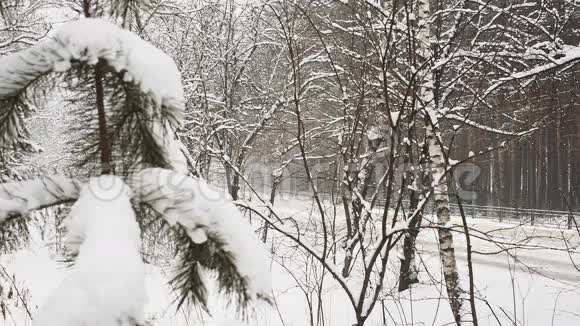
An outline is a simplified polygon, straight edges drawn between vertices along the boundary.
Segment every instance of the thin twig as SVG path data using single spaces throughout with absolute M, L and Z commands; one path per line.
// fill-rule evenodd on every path
M 0 265 L 0 267 L 5 275 L 6 279 L 10 280 L 15 291 L 19 299 L 22 303 L 31 321 L 32 320 L 33 320 L 32 314 L 23 296 L 20 292 L 15 282 L 15 281 L 9 274 L 3 265 Z

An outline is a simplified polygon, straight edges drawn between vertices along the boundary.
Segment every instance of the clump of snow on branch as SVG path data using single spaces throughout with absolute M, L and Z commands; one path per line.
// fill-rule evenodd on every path
M 100 19 L 84 19 L 65 24 L 57 30 L 50 41 L 42 46 L 53 48 L 60 58 L 55 58 L 53 66 L 55 71 L 64 71 L 69 69 L 72 62 L 77 61 L 85 62 L 91 65 L 97 64 L 99 60 L 103 60 L 118 72 L 123 73 L 124 81 L 137 83 L 143 92 L 151 94 L 156 103 L 165 105 L 174 110 L 176 114 L 182 115 L 184 106 L 181 75 L 174 62 L 168 55 L 149 43 L 141 39 L 135 33 L 122 29 L 111 23 Z
M 54 32 L 51 38 L 22 52 L 3 57 L 0 61 L 0 95 L 11 95 L 19 92 L 27 81 L 33 81 L 41 75 L 53 71 L 67 71 L 74 62 L 82 62 L 93 65 L 103 60 L 118 72 L 123 74 L 124 81 L 131 81 L 139 85 L 143 93 L 150 93 L 157 103 L 165 105 L 174 110 L 176 114 L 182 114 L 184 106 L 183 93 L 181 82 L 181 75 L 174 62 L 171 58 L 149 43 L 144 41 L 130 31 L 124 30 L 109 22 L 99 19 L 84 19 L 64 24 Z M 15 77 L 12 72 L 20 72 Z
M 140 201 L 146 202 L 163 215 L 170 225 L 179 225 L 184 228 L 193 242 L 200 244 L 205 242 L 212 238 L 220 240 L 224 245 L 223 250 L 231 254 L 234 258 L 237 271 L 245 280 L 247 284 L 247 293 L 251 298 L 264 297 L 269 297 L 271 290 L 271 282 L 269 268 L 268 256 L 263 244 L 259 242 L 249 225 L 226 194 L 210 186 L 202 180 L 186 176 L 169 170 L 158 168 L 150 168 L 139 173 L 132 182 L 132 186 L 135 191 L 140 193 Z
M 82 183 L 76 179 L 63 176 L 52 176 L 36 180 L 5 183 L 0 186 L 0 221 L 12 216 L 23 215 L 33 210 L 54 204 L 59 202 L 76 199 Z
M 78 252 L 76 262 L 71 273 L 50 296 L 34 321 L 35 326 L 74 326 L 83 325 L 88 326 L 117 325 L 128 326 L 143 322 L 146 299 L 144 278 L 145 272 L 140 252 L 140 230 L 135 218 L 135 214 L 130 202 L 131 191 L 120 178 L 112 176 L 103 176 L 91 179 L 81 190 L 80 197 L 73 207 L 67 222 L 69 244 L 72 250 Z

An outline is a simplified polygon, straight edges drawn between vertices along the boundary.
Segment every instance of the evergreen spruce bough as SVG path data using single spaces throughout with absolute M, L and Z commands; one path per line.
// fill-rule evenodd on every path
M 161 51 L 132 33 L 104 20 L 90 18 L 63 24 L 49 39 L 26 50 L 0 59 L 0 145 L 4 151 L 18 149 L 21 143 L 27 143 L 29 134 L 25 122 L 35 109 L 30 100 L 30 90 L 55 84 L 55 80 L 65 82 L 68 90 L 79 93 L 81 99 L 70 113 L 76 116 L 77 125 L 70 128 L 77 135 L 72 144 L 80 167 L 99 167 L 92 177 L 47 176 L 36 180 L 6 183 L 0 187 L 0 247 L 5 252 L 17 249 L 27 233 L 27 215 L 32 211 L 65 203 L 75 203 L 66 222 L 71 257 L 75 263 L 72 271 L 41 309 L 34 325 L 138 325 L 144 323 L 144 269 L 139 249 L 141 240 L 139 227 L 146 228 L 142 212 L 148 212 L 147 217 L 161 222 L 176 243 L 178 254 L 177 273 L 172 281 L 180 293 L 179 306 L 188 303 L 198 305 L 207 310 L 206 272 L 216 272 L 219 288 L 237 303 L 241 311 L 254 299 L 268 299 L 270 292 L 269 269 L 265 250 L 230 199 L 201 180 L 189 175 L 183 146 L 175 134 L 182 122 L 184 111 L 184 100 L 180 74 L 172 59 Z M 139 1 L 113 1 L 112 7 L 117 12 Z

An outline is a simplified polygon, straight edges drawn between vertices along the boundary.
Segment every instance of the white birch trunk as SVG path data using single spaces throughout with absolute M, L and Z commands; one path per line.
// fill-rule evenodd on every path
M 420 88 L 420 100 L 426 119 L 425 129 L 427 141 L 429 158 L 431 162 L 431 170 L 433 181 L 433 194 L 437 219 L 439 226 L 438 230 L 440 250 L 440 256 L 450 304 L 457 325 L 461 325 L 462 310 L 461 291 L 457 270 L 453 239 L 451 232 L 443 226 L 449 221 L 449 198 L 446 173 L 446 162 L 441 147 L 439 127 L 436 114 L 437 110 L 433 92 L 434 84 L 434 77 L 433 72 L 428 66 Z M 431 56 L 431 47 L 429 19 L 431 14 L 429 0 L 418 0 L 417 8 L 418 14 L 417 52 L 421 60 L 429 60 Z

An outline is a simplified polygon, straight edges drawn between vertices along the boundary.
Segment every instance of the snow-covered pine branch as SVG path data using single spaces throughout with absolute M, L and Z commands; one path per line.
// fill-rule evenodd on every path
M 180 74 L 173 60 L 157 48 L 142 40 L 135 34 L 119 28 L 113 24 L 99 19 L 85 19 L 63 24 L 50 39 L 21 52 L 0 58 L 0 105 L 3 109 L 0 113 L 0 146 L 5 147 L 13 146 L 27 134 L 23 119 L 33 110 L 26 98 L 27 88 L 34 82 L 52 72 L 73 72 L 78 69 L 103 63 L 109 73 L 111 87 L 115 89 L 114 99 L 109 98 L 107 109 L 117 114 L 111 118 L 116 135 L 127 138 L 127 142 L 131 144 L 125 151 L 137 151 L 140 146 L 147 142 L 158 148 L 153 153 L 158 152 L 155 157 L 145 157 L 153 154 L 135 153 L 136 160 L 151 164 L 160 164 L 164 161 L 179 170 L 185 171 L 185 161 L 181 152 L 175 149 L 180 147 L 172 133 L 181 125 L 184 108 L 184 101 Z M 72 76 L 85 78 L 86 71 Z
M 75 200 L 78 196 L 82 183 L 81 179 L 63 176 L 48 176 L 41 179 L 0 184 L 0 222 L 7 218 L 21 216 L 35 210 L 65 202 Z
M 185 102 L 181 82 L 181 75 L 172 58 L 132 33 L 103 20 L 84 19 L 64 24 L 47 40 L 26 50 L 0 58 L 0 146 L 9 147 L 21 142 L 26 134 L 24 119 L 32 110 L 26 98 L 27 89 L 36 81 L 51 73 L 60 73 L 70 88 L 80 87 L 83 95 L 71 112 L 81 126 L 72 126 L 80 133 L 73 142 L 85 165 L 93 155 L 101 153 L 102 174 L 115 173 L 128 177 L 134 189 L 130 191 L 120 177 L 104 176 L 91 179 L 79 195 L 82 181 L 70 178 L 56 177 L 5 185 L 0 194 L 0 219 L 24 214 L 32 210 L 78 199 L 68 220 L 70 247 L 76 262 L 73 273 L 55 292 L 37 320 L 38 325 L 114 325 L 132 325 L 143 322 L 142 311 L 144 301 L 139 232 L 135 214 L 129 200 L 136 193 L 136 201 L 158 212 L 170 227 L 181 258 L 174 281 L 182 291 L 182 302 L 200 303 L 206 309 L 206 288 L 202 274 L 207 270 L 217 272 L 218 284 L 225 293 L 234 296 L 243 308 L 253 299 L 268 299 L 270 291 L 268 255 L 231 201 L 225 198 L 201 181 L 187 177 L 186 158 L 187 151 L 174 133 L 181 125 Z M 66 298 L 73 298 L 75 313 L 66 314 Z M 111 250 L 104 255 L 99 246 Z M 95 100 L 97 115 L 92 103 L 82 102 Z M 141 170 L 147 166 L 154 166 L 159 168 Z M 110 169 L 109 163 L 119 164 Z
M 243 308 L 252 300 L 269 298 L 271 290 L 267 253 L 237 209 L 226 194 L 213 188 L 200 179 L 193 178 L 167 169 L 152 168 L 141 171 L 131 179 L 132 188 L 135 192 L 137 201 L 147 205 L 162 215 L 175 232 L 181 235 L 181 263 L 174 282 L 182 291 L 182 304 L 185 300 L 206 305 L 206 292 L 204 282 L 201 274 L 205 271 L 216 271 L 219 287 L 227 294 L 234 295 Z M 193 282 L 195 289 L 190 288 Z
M 113 176 L 101 176 L 92 179 L 82 187 L 79 198 L 72 208 L 67 224 L 69 245 L 76 255 L 75 265 L 70 273 L 45 302 L 34 321 L 34 326 L 75 326 L 79 325 L 94 326 L 108 325 L 133 326 L 144 324 L 144 309 L 146 301 L 145 284 L 145 271 L 140 252 L 141 245 L 140 230 L 130 201 L 132 192 L 121 178 Z
M 181 261 L 174 281 L 182 291 L 182 304 L 186 300 L 206 307 L 207 301 L 203 273 L 207 271 L 217 272 L 217 278 L 221 289 L 228 295 L 233 295 L 243 307 L 255 299 L 269 299 L 271 288 L 267 253 L 237 209 L 225 193 L 219 192 L 200 180 L 167 169 L 149 168 L 128 179 L 133 189 L 128 188 L 119 177 L 105 176 L 93 178 L 86 184 L 80 179 L 58 176 L 47 177 L 43 179 L 3 184 L 0 189 L 1 218 L 16 217 L 37 209 L 65 202 L 77 200 L 67 221 L 69 249 L 76 262 L 74 274 L 52 296 L 59 297 L 71 295 L 78 296 L 74 306 L 85 312 L 88 306 L 83 306 L 96 288 L 86 289 L 90 293 L 75 292 L 81 277 L 90 278 L 92 285 L 94 280 L 108 274 L 107 279 L 112 279 L 117 270 L 102 267 L 93 274 L 86 270 L 85 265 L 91 265 L 91 256 L 102 256 L 115 261 L 115 255 L 93 252 L 97 242 L 108 248 L 110 241 L 103 238 L 104 234 L 110 238 L 111 232 L 130 233 L 126 226 L 118 231 L 119 224 L 131 220 L 136 225 L 134 211 L 123 208 L 135 192 L 135 202 L 147 205 L 163 216 L 170 227 L 175 231 L 181 254 Z M 57 316 L 68 306 L 49 302 L 38 325 L 49 325 L 48 320 L 57 320 L 64 325 L 74 325 L 82 315 L 73 314 L 66 318 Z M 106 305 L 103 300 L 102 306 L 92 308 L 90 314 L 97 314 L 106 307 L 105 314 L 114 309 Z M 136 241 L 131 237 L 119 236 L 111 240 Z M 127 244 L 118 243 L 110 248 L 127 249 Z M 139 246 L 130 245 L 139 257 Z M 102 300 L 113 293 L 96 296 Z M 90 239 L 92 249 L 84 249 Z M 110 228 L 106 233 L 96 235 L 105 228 Z M 98 263 L 104 266 L 110 265 L 108 261 Z M 117 291 L 123 286 L 117 283 Z M 123 307 L 121 300 L 117 306 Z

